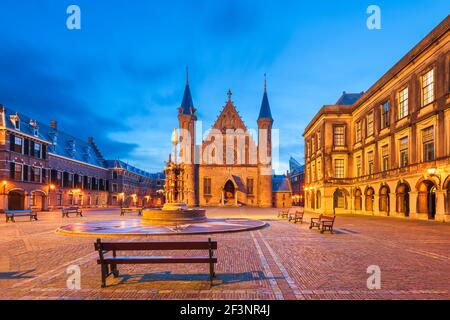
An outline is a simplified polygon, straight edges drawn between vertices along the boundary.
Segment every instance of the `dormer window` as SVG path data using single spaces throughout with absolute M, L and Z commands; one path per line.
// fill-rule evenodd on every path
M 30 120 L 30 126 L 32 129 L 33 135 L 36 137 L 38 137 L 39 129 L 38 130 L 38 125 L 37 121 L 33 120 Z
M 75 155 L 76 151 L 76 145 L 74 140 L 70 140 L 72 141 L 69 141 L 69 145 L 68 150 L 69 154 L 73 157 Z
M 14 127 L 16 130 L 20 130 L 20 119 L 18 115 L 19 114 L 15 114 L 15 115 L 10 116 L 10 120 L 14 126 Z

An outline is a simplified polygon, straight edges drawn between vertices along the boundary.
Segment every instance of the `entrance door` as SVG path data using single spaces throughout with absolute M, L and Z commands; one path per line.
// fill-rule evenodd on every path
M 10 191 L 8 195 L 8 210 L 24 210 L 25 204 L 25 197 L 24 192 L 20 191 Z
M 234 202 L 235 192 L 235 188 L 233 183 L 229 180 L 228 180 L 225 185 L 224 188 L 224 197 L 225 203 L 230 203 Z
M 428 193 L 428 215 L 429 219 L 435 219 L 436 211 L 436 188 L 437 187 L 433 186 Z

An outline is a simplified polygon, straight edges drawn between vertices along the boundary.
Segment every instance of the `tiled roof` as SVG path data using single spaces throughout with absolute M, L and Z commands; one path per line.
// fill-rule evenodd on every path
M 49 143 L 48 152 L 52 154 L 106 169 L 110 169 L 115 161 L 109 161 L 105 160 L 92 138 L 86 141 L 73 136 L 58 129 L 55 129 L 50 126 L 37 121 L 27 116 L 4 107 L 4 117 L 1 117 L 1 125 L 12 131 L 35 137 L 33 124 L 37 124 L 38 130 L 38 134 L 35 138 L 45 141 Z M 152 178 L 156 178 L 158 174 L 151 174 L 137 168 L 119 161 L 124 166 L 123 168 L 144 176 Z M 18 115 L 20 122 L 20 128 L 18 131 L 10 118 Z
M 291 173 L 294 172 L 304 172 L 304 165 L 301 165 L 297 160 L 292 157 L 290 157 L 289 164 L 289 170 Z
M 338 105 L 352 105 L 364 94 L 362 93 L 347 93 L 344 91 L 340 98 L 338 100 L 335 104 Z
M 48 151 L 49 153 L 64 157 L 77 161 L 104 168 L 105 163 L 104 159 L 93 142 L 84 141 L 59 130 L 55 130 L 49 126 L 30 118 L 27 116 L 13 111 L 5 107 L 5 126 L 10 130 L 32 136 L 34 136 L 34 129 L 31 122 L 33 121 L 37 124 L 38 132 L 37 138 L 46 141 L 50 144 Z M 17 130 L 11 120 L 11 116 L 15 116 L 16 114 L 19 118 L 20 122 L 20 130 Z
M 272 191 L 275 192 L 291 192 L 291 190 L 289 182 L 286 175 L 273 175 L 272 178 Z
M 105 161 L 107 169 L 124 169 L 134 173 L 148 178 L 155 179 L 164 179 L 164 173 L 149 173 L 125 162 L 120 160 L 107 160 Z

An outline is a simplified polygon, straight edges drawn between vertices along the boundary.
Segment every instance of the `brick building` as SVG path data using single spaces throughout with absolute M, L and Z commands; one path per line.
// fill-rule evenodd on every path
M 0 106 L 0 177 L 1 185 L 0 210 L 12 209 L 26 209 L 47 210 L 60 207 L 74 205 L 85 207 L 98 207 L 117 206 L 123 204 L 149 205 L 161 203 L 162 193 L 158 192 L 162 185 L 163 174 L 150 174 L 120 161 L 106 161 L 92 138 L 85 141 L 70 135 L 58 129 L 57 122 L 53 120 L 50 125 L 45 125 L 26 116 Z
M 293 202 L 292 193 L 292 186 L 288 175 L 272 175 L 272 207 L 277 208 L 288 208 L 292 207 Z
M 450 221 L 450 129 L 450 22 L 450 15 L 409 52 L 366 92 L 362 94 L 343 94 L 336 104 L 323 106 L 304 130 L 306 173 L 305 181 L 306 199 L 306 210 L 317 213 L 352 213 Z
M 295 206 L 304 206 L 304 176 L 305 166 L 300 164 L 298 161 L 291 157 L 289 161 L 289 178 L 291 183 L 292 189 L 292 204 Z

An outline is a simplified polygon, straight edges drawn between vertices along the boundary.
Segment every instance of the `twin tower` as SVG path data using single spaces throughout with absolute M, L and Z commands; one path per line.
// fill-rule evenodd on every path
M 196 145 L 196 132 L 197 110 L 194 106 L 188 79 L 187 80 L 181 105 L 178 109 L 178 114 L 180 138 L 179 159 L 184 165 L 183 182 L 183 201 L 189 206 L 239 206 L 272 207 L 272 129 L 273 121 L 266 88 L 266 82 L 264 82 L 264 92 L 257 123 L 257 130 L 248 129 L 242 120 L 231 99 L 232 92 L 228 91 L 228 100 L 201 145 Z M 258 138 L 258 145 L 253 139 L 257 132 Z

